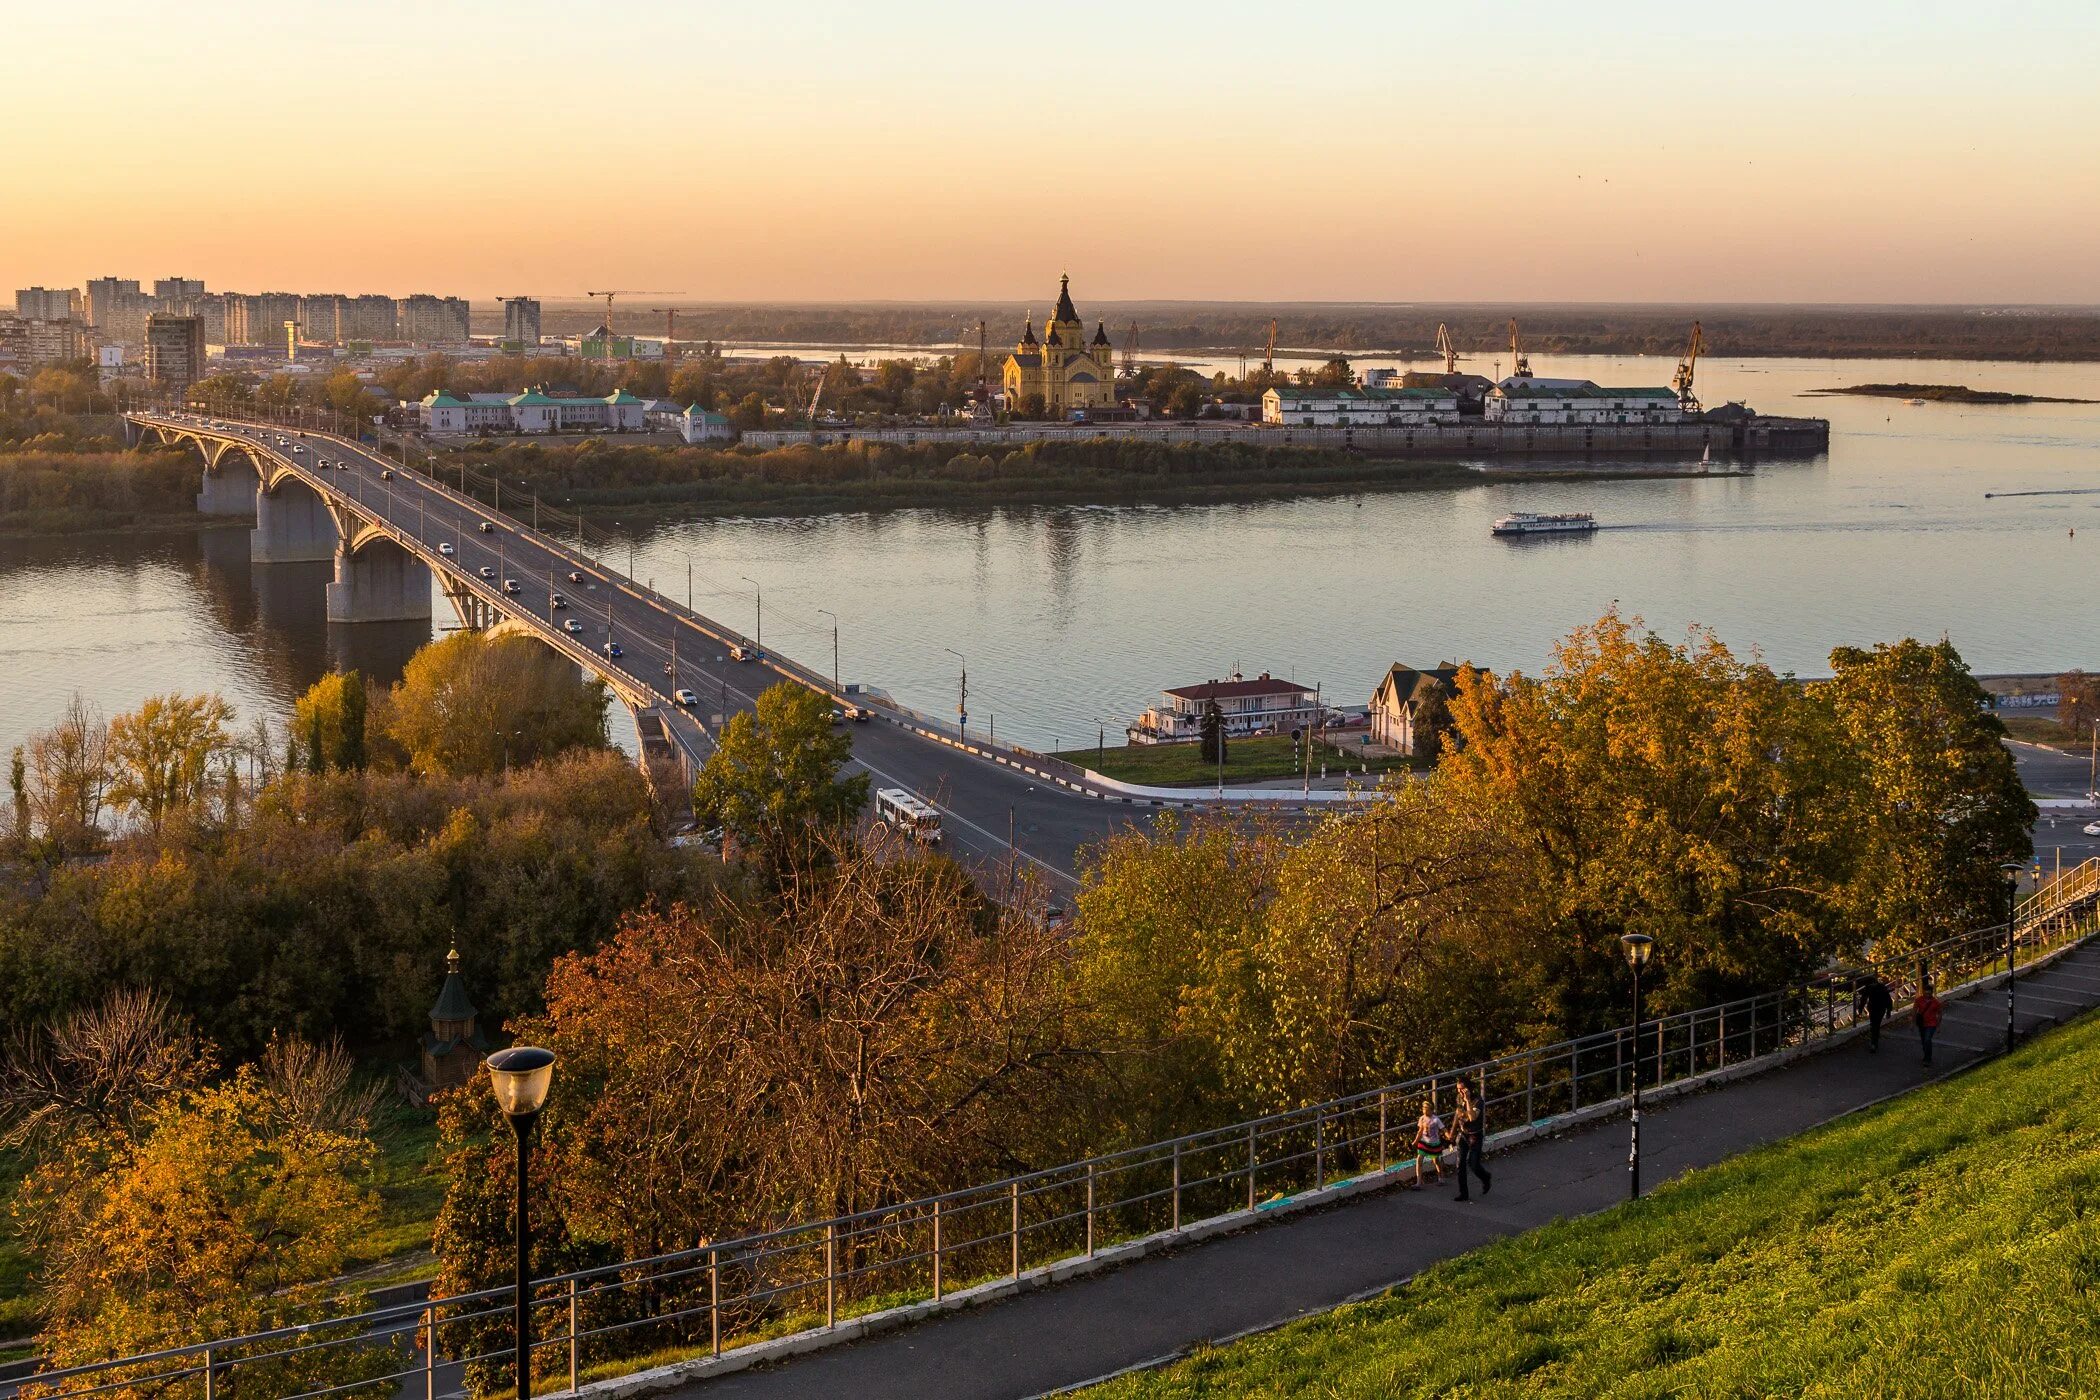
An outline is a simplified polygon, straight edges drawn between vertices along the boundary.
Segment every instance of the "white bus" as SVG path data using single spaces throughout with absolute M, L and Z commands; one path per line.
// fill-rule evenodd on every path
M 877 789 L 874 800 L 876 820 L 884 827 L 894 828 L 910 840 L 925 844 L 938 844 L 941 840 L 941 824 L 938 810 L 909 791 L 899 788 Z

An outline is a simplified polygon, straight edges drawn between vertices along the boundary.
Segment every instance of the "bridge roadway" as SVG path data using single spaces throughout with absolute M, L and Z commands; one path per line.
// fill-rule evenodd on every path
M 431 570 L 467 626 L 494 615 L 510 628 L 527 630 L 601 676 L 637 716 L 656 715 L 691 763 L 703 761 L 713 742 L 702 719 L 748 707 L 758 692 L 784 677 L 828 691 L 822 679 L 780 658 L 744 664 L 728 659 L 728 641 L 741 635 L 635 583 L 602 562 L 451 488 L 333 435 L 191 415 L 138 413 L 131 420 L 168 438 L 193 438 L 209 460 L 217 443 L 231 442 L 253 459 L 264 482 L 294 476 L 328 503 L 339 524 L 356 521 L 359 548 L 375 528 Z M 959 751 L 881 719 L 850 726 L 855 762 L 883 786 L 905 787 L 939 806 L 949 852 L 988 871 L 1006 868 L 1009 829 L 1019 858 L 1064 893 L 1076 886 L 1076 850 L 1145 814 L 1144 810 L 1085 796 Z M 700 698 L 699 714 L 671 702 L 676 689 L 691 688 Z M 581 634 L 567 633 L 559 623 L 570 617 L 582 624 Z M 602 648 L 616 641 L 624 655 L 611 659 Z M 554 592 L 566 596 L 567 609 L 551 607 Z M 502 591 L 505 579 L 517 580 L 517 594 Z M 319 469 L 321 457 L 341 465 Z

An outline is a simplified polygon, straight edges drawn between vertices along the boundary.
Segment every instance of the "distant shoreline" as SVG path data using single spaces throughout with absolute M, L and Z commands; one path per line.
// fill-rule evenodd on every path
M 2051 404 L 2093 404 L 2100 400 L 2036 395 L 2004 391 L 1972 389 L 1966 386 L 1898 383 L 1894 384 L 1868 384 L 1809 391 L 1810 395 L 1846 395 L 1946 403 L 1989 405 Z

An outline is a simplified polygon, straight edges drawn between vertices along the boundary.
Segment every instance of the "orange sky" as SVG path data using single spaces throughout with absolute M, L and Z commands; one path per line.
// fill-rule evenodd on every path
M 2100 5 L 2056 3 L 1707 7 L 1631 3 L 1466 13 L 1462 7 L 1072 4 L 1054 33 L 975 5 L 559 6 L 539 0 L 340 6 L 122 0 L 42 9 L 9 21 L 14 111 L 30 115 L 30 138 L 0 144 L 0 285 L 77 284 L 92 276 L 200 276 L 216 288 L 573 296 L 603 286 L 716 299 L 1032 297 L 1066 267 L 1089 299 L 2100 301 Z

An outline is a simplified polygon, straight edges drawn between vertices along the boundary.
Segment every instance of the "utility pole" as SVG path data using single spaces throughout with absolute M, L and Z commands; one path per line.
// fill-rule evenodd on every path
M 816 610 L 821 614 L 831 617 L 832 621 L 834 662 L 833 669 L 833 694 L 843 695 L 840 685 L 839 644 L 839 620 L 836 614 L 830 610 L 821 608 Z
M 962 653 L 952 648 L 944 648 L 951 654 L 956 656 L 961 664 L 959 697 L 958 708 L 958 724 L 960 737 L 967 743 L 967 662 Z
M 739 576 L 741 580 L 753 584 L 756 604 L 756 625 L 757 629 L 754 639 L 756 645 L 762 652 L 763 646 L 762 630 L 763 622 L 763 606 L 762 587 L 753 579 L 747 576 Z

